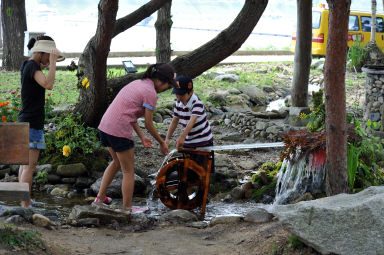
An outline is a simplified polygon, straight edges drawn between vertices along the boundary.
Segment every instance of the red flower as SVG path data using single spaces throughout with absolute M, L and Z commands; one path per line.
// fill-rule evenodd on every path
M 11 91 L 11 94 L 16 94 L 16 91 Z
M 51 93 L 48 93 L 47 96 L 51 96 Z
M 49 98 L 44 99 L 48 102 L 49 100 Z
M 3 121 L 6 120 L 6 116 L 3 116 L 1 117 Z
M 22 96 L 20 94 L 16 96 L 19 98 Z

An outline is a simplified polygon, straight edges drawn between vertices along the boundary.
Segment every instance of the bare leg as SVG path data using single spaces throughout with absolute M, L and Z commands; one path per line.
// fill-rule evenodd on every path
M 113 180 L 115 176 L 115 175 L 120 168 L 120 163 L 115 151 L 110 147 L 108 147 L 109 152 L 113 159 L 111 163 L 109 164 L 104 173 L 103 176 L 100 188 L 98 194 L 99 198 L 103 199 L 105 198 L 107 189 L 110 184 Z
M 24 182 L 29 184 L 29 190 L 31 193 L 33 175 L 36 169 L 38 159 L 40 150 L 36 149 L 30 149 L 29 152 L 29 165 L 26 165 L 20 166 L 19 171 L 19 182 Z M 31 200 L 26 201 L 22 201 L 20 206 L 27 207 L 31 204 Z
M 132 200 L 134 188 L 134 148 L 121 152 L 117 152 L 117 158 L 118 156 L 120 162 L 123 175 L 122 187 L 123 203 L 123 207 L 126 209 L 130 208 L 132 204 Z

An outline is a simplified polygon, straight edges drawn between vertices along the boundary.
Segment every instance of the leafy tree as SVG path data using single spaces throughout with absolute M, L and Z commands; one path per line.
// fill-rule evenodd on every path
M 26 16 L 25 4 L 25 0 L 1 0 L 1 21 L 3 32 L 3 46 L 2 67 L 7 70 L 19 70 L 24 59 L 23 53 L 24 49 L 24 33 L 27 29 Z
M 312 36 L 312 1 L 304 0 L 297 0 L 297 33 L 295 50 L 294 67 L 294 71 L 292 83 L 291 97 L 292 99 L 292 106 L 297 107 L 304 107 L 308 106 L 307 98 L 308 90 L 308 85 L 310 70 L 311 58 Z
M 169 0 L 152 0 L 135 11 L 128 15 L 117 20 L 116 19 L 118 0 L 100 0 L 99 5 L 99 19 L 96 34 L 90 39 L 79 60 L 78 75 L 80 88 L 84 78 L 88 79 L 90 87 L 81 89 L 79 98 L 79 102 L 75 110 L 81 114 L 86 124 L 93 126 L 97 126 L 102 116 L 108 105 L 121 88 L 131 81 L 142 77 L 143 73 L 129 74 L 122 77 L 107 80 L 106 75 L 106 63 L 110 45 L 112 39 L 120 33 L 130 28 L 164 6 Z M 234 52 L 238 50 L 253 30 L 265 9 L 269 0 L 246 0 L 242 9 L 233 22 L 213 39 L 195 50 L 185 55 L 176 58 L 169 63 L 175 67 L 177 73 L 188 75 L 193 78 L 219 63 Z
M 348 185 L 347 166 L 347 139 L 346 108 L 345 77 L 346 63 L 349 13 L 350 9 L 351 0 L 327 0 L 329 8 L 329 20 L 327 52 L 327 56 L 325 61 L 324 76 L 325 98 L 326 122 L 326 189 L 327 195 L 333 195 L 341 193 L 348 193 L 349 189 Z

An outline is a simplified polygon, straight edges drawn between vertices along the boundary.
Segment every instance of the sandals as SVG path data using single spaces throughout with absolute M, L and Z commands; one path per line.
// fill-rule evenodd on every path
M 106 196 L 106 197 L 103 198 L 105 199 L 101 199 L 98 195 L 93 202 L 94 203 L 102 203 L 107 205 L 111 204 L 112 200 L 111 198 Z

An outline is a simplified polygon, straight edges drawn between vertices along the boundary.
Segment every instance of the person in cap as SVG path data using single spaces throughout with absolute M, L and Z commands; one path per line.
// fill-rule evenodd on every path
M 56 67 L 56 62 L 64 60 L 65 58 L 56 47 L 54 40 L 48 36 L 41 36 L 36 39 L 31 38 L 27 46 L 32 54 L 30 58 L 23 62 L 21 69 L 21 93 L 22 107 L 17 118 L 19 122 L 29 122 L 29 138 L 30 142 L 29 159 L 29 165 L 20 165 L 18 177 L 19 181 L 28 183 L 31 191 L 33 175 L 35 171 L 40 150 L 46 148 L 43 130 L 44 126 L 45 112 L 44 108 L 45 104 L 45 89 L 52 90 L 55 79 Z M 21 204 L 24 208 L 31 205 L 31 199 L 27 201 L 22 201 Z M 46 76 L 42 71 L 42 69 L 50 66 Z
M 204 104 L 194 92 L 192 79 L 187 76 L 183 75 L 176 78 L 176 86 L 173 90 L 172 93 L 176 95 L 177 100 L 174 105 L 173 118 L 168 130 L 166 137 L 166 142 L 168 146 L 170 144 L 170 140 L 178 124 L 180 123 L 183 129 L 181 134 L 176 141 L 176 147 L 192 148 L 213 146 L 213 134 L 205 112 Z M 191 158 L 201 165 L 203 165 L 204 159 L 199 155 L 191 155 Z M 214 154 L 212 150 L 211 154 L 212 156 L 212 163 L 211 172 L 214 172 Z
M 133 131 L 135 131 L 145 148 L 152 148 L 152 142 L 143 132 L 137 122 L 137 119 L 144 116 L 145 120 L 145 126 L 150 135 L 160 144 L 160 152 L 166 156 L 168 153 L 168 146 L 158 133 L 153 123 L 153 114 L 155 110 L 158 97 L 157 94 L 166 90 L 176 85 L 175 79 L 175 71 L 170 65 L 162 63 L 149 66 L 142 79 L 135 80 L 121 89 L 104 114 L 98 127 L 101 144 L 107 147 L 113 161 L 109 164 L 104 173 L 99 191 L 97 196 L 93 202 L 99 204 L 110 204 L 113 200 L 106 196 L 108 187 L 119 169 L 121 169 L 123 174 L 122 186 L 123 208 L 126 212 L 134 211 L 136 207 L 132 207 L 132 199 L 134 188 L 134 142 Z

